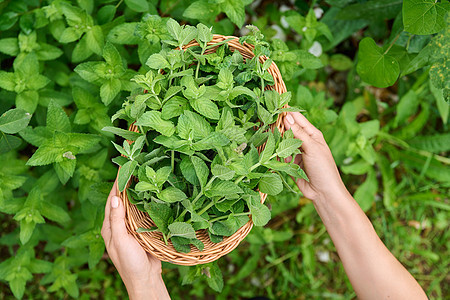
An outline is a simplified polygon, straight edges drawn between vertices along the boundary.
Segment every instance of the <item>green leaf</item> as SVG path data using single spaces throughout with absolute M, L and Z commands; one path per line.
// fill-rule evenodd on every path
M 158 198 L 163 201 L 168 203 L 172 203 L 179 202 L 187 198 L 187 197 L 184 192 L 177 188 L 173 187 L 168 187 L 160 192 L 158 195 Z
M 29 113 L 34 113 L 37 107 L 39 100 L 39 95 L 37 91 L 31 90 L 27 90 L 29 91 L 24 91 L 16 95 L 16 107 L 24 110 L 28 112 Z
M 212 40 L 213 36 L 213 35 L 210 29 L 205 25 L 201 23 L 200 22 L 197 26 L 198 38 L 200 41 L 206 43 Z
M 245 21 L 245 11 L 244 4 L 242 0 L 227 0 L 221 3 L 221 5 L 222 9 L 230 20 L 240 28 L 242 27 Z
M 54 165 L 55 170 L 62 184 L 66 184 L 69 179 L 73 176 L 75 170 L 76 164 L 76 157 L 69 151 L 68 151 L 63 154 L 64 160 L 59 162 L 56 162 Z
M 191 4 L 185 9 L 183 13 L 183 17 L 192 19 L 203 20 L 207 20 L 213 18 L 219 14 L 220 13 L 219 6 L 217 5 L 212 5 L 206 0 L 198 0 L 200 1 L 196 1 Z
M 445 100 L 443 94 L 444 90 L 440 89 L 438 89 L 430 82 L 429 86 L 432 93 L 436 101 L 436 105 L 440 114 L 443 124 L 447 125 L 450 109 L 450 105 Z
M 125 4 L 132 10 L 138 12 L 146 12 L 150 9 L 146 0 L 125 0 Z
M 270 174 L 264 174 L 264 175 L 259 182 L 258 186 L 260 191 L 269 195 L 276 195 L 280 193 L 283 189 L 283 186 L 282 181 L 278 174 L 272 173 L 268 173 Z
M 210 287 L 217 292 L 221 292 L 223 288 L 224 285 L 222 273 L 220 269 L 217 264 L 218 263 L 211 263 L 209 267 L 205 267 L 209 270 L 207 272 L 203 272 L 206 276 L 206 280 L 209 286 Z
M 15 91 L 16 81 L 16 79 L 14 74 L 15 73 L 7 72 L 0 70 L 0 87 L 6 90 L 11 91 Z
M 376 175 L 373 169 L 370 169 L 368 175 L 366 179 L 357 189 L 354 194 L 355 199 L 360 206 L 362 210 L 366 212 L 372 205 L 375 201 L 375 195 L 378 188 L 378 184 L 377 180 Z
M 222 180 L 230 180 L 234 177 L 235 173 L 236 172 L 222 165 L 218 164 L 215 164 L 211 170 L 212 174 Z
M 102 25 L 107 23 L 111 21 L 116 13 L 116 6 L 114 5 L 105 5 L 98 10 L 97 15 L 97 19 L 99 24 Z
M 148 59 L 146 63 L 147 66 L 153 69 L 158 69 L 156 70 L 167 68 L 171 67 L 170 66 L 170 65 L 166 58 L 162 55 L 158 53 L 154 53 L 156 54 L 152 54 Z
M 179 117 L 177 127 L 178 133 L 181 138 L 188 140 L 192 131 L 194 140 L 199 140 L 207 137 L 211 133 L 212 129 L 208 121 L 207 121 L 201 116 L 196 113 L 189 111 L 184 111 L 184 113 Z
M 134 141 L 141 136 L 142 136 L 142 134 L 137 132 L 126 130 L 120 128 L 109 126 L 102 128 L 103 131 L 110 132 L 114 134 L 124 138 L 131 141 Z
M 437 33 L 446 27 L 445 17 L 450 8 L 450 4 L 446 1 L 439 2 L 432 0 L 404 0 L 402 10 L 403 22 L 405 30 L 413 34 L 422 35 L 427 35 Z
M 170 121 L 164 120 L 161 116 L 161 112 L 157 111 L 147 111 L 137 120 L 135 124 L 138 126 L 145 126 L 150 127 L 163 135 L 167 136 L 171 136 L 175 133 L 175 128 L 174 124 Z
M 276 151 L 277 155 L 278 156 L 282 158 L 286 158 L 290 156 L 302 145 L 302 141 L 298 139 L 285 139 L 280 142 L 280 143 Z
M 406 120 L 416 112 L 419 104 L 419 99 L 414 91 L 415 90 L 409 90 L 406 94 L 402 96 L 398 104 L 396 109 L 397 113 L 394 120 L 396 126 L 403 124 Z
M 16 38 L 3 38 L 5 39 L 0 39 L 0 52 L 4 53 L 11 56 L 17 56 L 20 50 L 19 51 L 18 39 Z
M 210 100 L 203 98 L 200 98 L 196 99 L 191 99 L 189 103 L 197 112 L 206 117 L 215 120 L 219 120 L 220 116 L 219 110 L 216 104 Z
M 251 197 L 250 203 L 249 204 L 249 208 L 251 213 L 251 217 L 252 221 L 255 226 L 264 226 L 268 223 L 271 218 L 271 213 L 267 206 L 266 206 L 259 201 L 259 197 Z
M 68 117 L 64 111 L 61 106 L 52 101 L 49 105 L 48 107 L 46 124 L 48 129 L 52 131 L 69 132 L 71 131 L 71 127 L 70 122 Z
M 0 116 L 0 131 L 10 134 L 14 134 L 26 128 L 32 116 L 32 115 L 23 110 L 17 108 L 9 110 Z
M 198 179 L 202 188 L 206 185 L 208 179 L 209 173 L 209 169 L 208 167 L 203 160 L 195 156 L 191 156 L 193 157 L 190 157 L 192 163 L 194 167 L 195 172 Z
M 211 188 L 205 192 L 205 195 L 210 198 L 212 197 L 221 196 L 219 197 L 224 197 L 228 195 L 243 193 L 243 190 L 237 185 L 233 182 L 229 181 L 215 180 Z
M 170 236 L 184 237 L 185 238 L 191 239 L 196 238 L 195 231 L 191 225 L 187 223 L 183 222 L 174 222 L 168 226 L 169 232 L 170 232 Z
M 111 78 L 103 83 L 100 88 L 100 96 L 102 101 L 105 105 L 109 105 L 114 99 L 117 96 L 121 89 L 121 82 L 119 79 L 115 78 Z
M 120 191 L 124 190 L 132 175 L 137 166 L 137 161 L 129 161 L 123 165 L 120 169 L 118 175 L 118 187 Z
M 86 40 L 87 44 L 91 51 L 97 54 L 98 55 L 102 55 L 104 44 L 104 37 L 103 32 L 100 26 L 96 25 L 91 28 L 86 34 Z
M 270 131 L 269 130 L 268 140 L 267 138 L 266 144 L 263 151 L 261 152 L 260 157 L 260 162 L 263 163 L 269 161 L 275 150 L 275 140 L 272 132 Z
M 173 216 L 173 212 L 171 208 L 167 205 L 162 203 L 157 203 L 152 201 L 148 205 L 147 213 L 148 212 L 150 216 L 150 217 L 154 223 L 162 233 L 167 234 L 168 234 L 168 225 L 169 221 Z
M 164 119 L 168 120 L 172 118 L 176 117 L 182 114 L 184 110 L 188 110 L 189 108 L 188 102 L 185 98 L 178 96 L 174 96 L 165 103 L 162 109 L 161 113 L 161 117 Z
M 107 40 L 115 44 L 136 44 L 139 42 L 139 38 L 136 36 L 134 34 L 138 22 L 132 22 L 128 23 L 125 23 L 118 25 L 111 30 L 108 34 L 107 36 Z
M 375 42 L 372 38 L 364 38 L 359 45 L 357 71 L 363 80 L 370 84 L 380 88 L 388 87 L 395 83 L 399 75 L 400 70 L 399 68 L 399 64 L 394 57 L 387 55 L 383 49 L 377 46 Z
M 6 134 L 2 134 L 1 136 L 0 134 L 0 154 L 5 153 L 17 148 L 22 144 L 22 140 L 19 138 L 13 135 Z

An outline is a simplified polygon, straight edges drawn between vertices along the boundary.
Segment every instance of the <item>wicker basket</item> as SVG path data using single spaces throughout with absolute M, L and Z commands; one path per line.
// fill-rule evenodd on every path
M 125 190 L 119 194 L 123 200 L 126 211 L 126 226 L 129 233 L 136 238 L 139 243 L 146 251 L 160 260 L 180 265 L 193 265 L 202 264 L 214 261 L 227 254 L 237 247 L 240 242 L 245 238 L 252 228 L 253 224 L 251 220 L 232 235 L 224 238 L 221 242 L 217 243 L 211 242 L 206 230 L 200 230 L 196 231 L 196 237 L 204 243 L 204 250 L 200 251 L 191 245 L 191 251 L 188 253 L 183 253 L 177 252 L 170 241 L 167 246 L 163 241 L 161 232 L 149 232 L 137 233 L 136 231 L 139 227 L 146 228 L 150 228 L 154 225 L 148 214 L 139 210 L 136 206 L 130 203 Z M 213 45 L 231 38 L 227 43 L 232 51 L 238 50 L 245 59 L 250 59 L 254 56 L 253 51 L 253 46 L 247 43 L 240 44 L 238 38 L 233 36 L 214 35 L 213 39 L 207 45 Z M 267 71 L 273 76 L 274 81 L 274 85 L 265 87 L 276 91 L 281 94 L 286 92 L 286 87 L 283 81 L 279 70 L 274 62 Z M 284 131 L 284 125 L 282 121 L 284 114 L 281 114 L 271 128 L 277 127 L 282 134 Z M 184 48 L 198 46 L 197 42 L 194 40 L 188 44 Z M 260 192 L 262 204 L 268 196 Z M 132 124 L 129 130 L 138 132 L 138 128 Z M 217 47 L 213 47 L 205 53 L 210 53 L 216 51 Z M 268 58 L 264 56 L 260 56 L 260 62 L 262 63 Z M 263 150 L 264 145 L 258 148 L 259 153 Z M 128 187 L 131 182 L 126 186 Z

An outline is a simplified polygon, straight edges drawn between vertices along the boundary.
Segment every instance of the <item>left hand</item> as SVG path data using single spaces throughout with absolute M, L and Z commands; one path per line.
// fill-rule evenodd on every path
M 113 263 L 117 269 L 128 291 L 130 298 L 139 299 L 169 299 L 168 295 L 161 277 L 161 262 L 144 250 L 134 237 L 128 234 L 125 224 L 125 210 L 123 200 L 119 198 L 116 180 L 108 197 L 105 209 L 105 216 L 101 232 L 103 239 L 104 239 L 107 251 Z M 164 295 L 154 293 L 161 290 L 161 283 L 166 293 L 167 298 L 160 298 Z

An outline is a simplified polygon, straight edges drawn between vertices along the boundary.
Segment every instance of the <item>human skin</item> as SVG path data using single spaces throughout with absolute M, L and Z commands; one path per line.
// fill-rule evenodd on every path
M 423 290 L 414 278 L 390 252 L 379 238 L 368 218 L 348 191 L 342 181 L 330 150 L 325 141 L 321 132 L 317 129 L 300 113 L 288 113 L 284 119 L 284 123 L 287 129 L 292 129 L 295 137 L 303 141 L 301 148 L 303 154 L 296 156 L 294 162 L 302 167 L 310 180 L 299 179 L 295 182 L 305 197 L 311 199 L 333 242 L 341 259 L 346 273 L 359 299 L 427 299 Z
M 342 181 L 330 150 L 323 137 L 322 133 L 317 129 L 300 113 L 288 113 L 284 119 L 285 129 L 292 129 L 295 137 L 303 141 L 301 148 L 302 154 L 296 156 L 294 162 L 302 167 L 309 178 L 309 182 L 302 179 L 295 181 L 305 197 L 311 199 L 331 238 L 343 263 L 344 268 L 359 299 L 427 299 L 423 290 L 417 282 L 411 275 L 389 251 L 381 241 L 367 217 L 347 190 Z M 170 298 L 161 276 L 161 262 L 145 252 L 133 237 L 127 233 L 125 225 L 125 212 L 122 200 L 118 198 L 116 181 L 108 198 L 105 210 L 105 217 L 102 233 L 108 252 L 124 283 L 131 299 L 170 299 Z
M 125 224 L 125 210 L 122 199 L 119 198 L 116 180 L 109 196 L 105 208 L 105 216 L 101 232 L 108 254 L 118 271 L 126 287 L 131 300 L 149 299 L 150 300 L 161 300 L 170 299 L 169 294 L 164 284 L 161 274 L 161 262 L 143 249 L 133 236 L 128 233 Z

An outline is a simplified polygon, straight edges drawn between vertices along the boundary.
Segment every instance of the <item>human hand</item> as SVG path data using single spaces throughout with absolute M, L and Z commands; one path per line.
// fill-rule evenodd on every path
M 297 179 L 296 183 L 304 196 L 314 201 L 327 198 L 329 196 L 346 190 L 341 178 L 330 150 L 324 139 L 322 133 L 309 122 L 303 115 L 298 112 L 289 112 L 283 120 L 287 130 L 292 129 L 295 137 L 304 141 L 301 147 L 302 153 L 296 156 L 294 162 L 300 166 L 305 172 L 309 178 L 309 182 L 303 179 Z M 289 162 L 292 158 L 287 159 Z
M 119 198 L 117 184 L 117 179 L 108 197 L 105 209 L 105 216 L 101 232 L 108 253 L 113 263 L 117 269 L 127 289 L 130 299 L 170 299 L 161 276 L 161 262 L 143 249 L 133 236 L 128 233 L 125 224 L 125 210 L 122 199 Z

